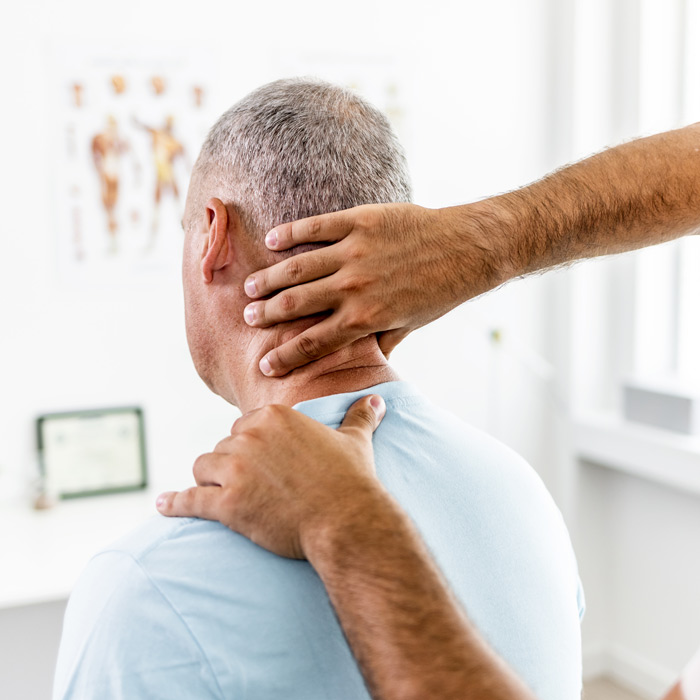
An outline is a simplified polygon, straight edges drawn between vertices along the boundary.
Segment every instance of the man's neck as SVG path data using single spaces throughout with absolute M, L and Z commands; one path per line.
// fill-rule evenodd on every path
M 371 336 L 360 340 L 349 347 L 327 356 L 298 369 L 283 377 L 271 378 L 264 376 L 258 368 L 258 362 L 274 345 L 269 342 L 251 344 L 249 356 L 251 360 L 247 370 L 235 379 L 236 394 L 235 402 L 243 413 L 270 404 L 294 405 L 299 402 L 333 394 L 357 391 L 385 382 L 398 380 L 398 375 L 388 364 L 378 347 L 375 336 Z

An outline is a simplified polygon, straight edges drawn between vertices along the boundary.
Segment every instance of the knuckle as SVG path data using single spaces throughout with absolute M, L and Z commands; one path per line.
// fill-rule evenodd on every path
M 239 451 L 244 451 L 249 450 L 254 447 L 261 435 L 261 432 L 259 428 L 252 426 L 239 436 L 238 445 Z M 234 460 L 231 461 L 237 464 L 238 460 Z
M 363 408 L 357 411 L 357 417 L 360 422 L 368 427 L 372 428 L 374 425 L 374 415 L 370 408 Z
M 214 452 L 223 452 L 227 451 L 227 449 L 231 442 L 231 437 L 227 436 L 218 442 L 214 448 Z
M 370 316 L 365 309 L 361 309 L 357 310 L 354 310 L 348 313 L 344 320 L 344 324 L 346 329 L 352 332 L 362 332 L 367 331 L 370 327 Z
M 375 299 L 365 305 L 364 312 L 366 318 L 371 319 L 372 323 L 383 323 L 391 321 L 388 307 L 386 302 L 380 299 Z
M 356 274 L 351 274 L 345 276 L 339 285 L 340 291 L 350 294 L 354 294 L 358 292 L 366 286 L 366 279 Z
M 308 220 L 307 225 L 307 237 L 310 242 L 314 242 L 320 239 L 322 231 L 322 226 L 320 218 L 315 217 Z
M 347 244 L 343 252 L 345 257 L 348 261 L 357 262 L 365 257 L 365 251 L 363 245 L 352 241 L 348 238 Z
M 223 489 L 220 495 L 220 505 L 224 512 L 231 513 L 235 511 L 240 499 L 239 496 L 238 489 L 234 486 L 229 486 L 225 489 Z
M 196 481 L 198 476 L 199 476 L 206 467 L 207 459 L 207 455 L 201 455 L 196 458 L 194 462 L 192 471 Z
M 318 359 L 321 355 L 321 348 L 318 342 L 314 339 L 304 335 L 302 335 L 297 338 L 296 344 L 299 354 L 308 359 L 313 360 Z
M 377 227 L 378 221 L 377 211 L 371 206 L 364 207 L 358 208 L 355 218 L 355 228 L 367 232 L 371 231 Z
M 278 298 L 278 302 L 281 310 L 285 313 L 293 313 L 297 306 L 296 300 L 292 294 L 288 293 L 281 293 Z
M 284 411 L 282 406 L 275 404 L 268 404 L 260 410 L 260 418 L 263 424 L 267 424 L 276 422 L 282 419 Z M 261 435 L 264 431 L 264 427 L 261 431 Z
M 191 511 L 195 504 L 195 488 L 193 487 L 181 492 L 179 496 L 181 505 L 186 511 Z
M 263 419 L 267 420 L 275 416 L 278 412 L 279 406 L 275 404 L 267 404 L 260 410 L 260 414 Z
M 303 277 L 304 271 L 301 261 L 296 256 L 289 259 L 286 266 L 286 276 L 289 284 L 295 284 Z

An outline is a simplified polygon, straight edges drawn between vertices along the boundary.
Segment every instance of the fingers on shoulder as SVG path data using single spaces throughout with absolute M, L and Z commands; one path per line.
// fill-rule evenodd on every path
M 179 492 L 169 492 L 161 495 L 157 502 L 158 510 L 165 515 L 179 517 L 195 517 L 213 520 L 217 520 L 217 495 L 220 495 L 221 489 L 217 487 L 193 487 Z

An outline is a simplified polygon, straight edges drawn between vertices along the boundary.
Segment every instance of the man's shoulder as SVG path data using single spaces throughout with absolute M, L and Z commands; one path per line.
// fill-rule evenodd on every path
M 191 518 L 170 518 L 160 515 L 155 515 L 144 522 L 118 539 L 106 545 L 95 557 L 99 557 L 108 554 L 121 554 L 132 558 L 137 561 L 141 560 L 149 555 L 153 551 L 171 542 L 179 539 L 187 531 L 189 524 L 195 520 Z
M 413 435 L 432 451 L 437 444 L 447 449 L 491 452 L 501 460 L 505 457 L 510 461 L 524 465 L 524 461 L 516 452 L 482 430 L 465 421 L 450 411 L 439 406 L 412 383 L 397 380 L 375 385 L 359 391 L 327 395 L 297 404 L 296 409 L 329 426 L 337 428 L 341 423 L 349 407 L 361 397 L 371 394 L 378 394 L 383 397 L 387 406 L 386 414 L 375 434 L 376 440 Z
M 152 600 L 150 606 L 145 606 L 143 602 L 152 596 L 161 605 L 172 607 L 160 584 L 161 570 L 165 570 L 164 559 L 170 557 L 173 550 L 180 550 L 185 555 L 189 549 L 196 551 L 196 547 L 188 542 L 188 533 L 200 522 L 206 527 L 214 524 L 203 521 L 169 518 L 159 515 L 150 519 L 117 540 L 107 545 L 93 556 L 81 574 L 70 598 L 67 619 L 85 621 L 96 620 L 110 614 L 118 619 L 127 609 L 133 609 L 138 600 L 140 607 L 157 607 Z
M 530 496 L 548 502 L 549 496 L 537 473 L 522 456 L 497 439 L 435 403 L 411 383 L 403 381 L 391 381 L 354 392 L 330 395 L 297 404 L 296 409 L 331 427 L 337 428 L 351 405 L 361 397 L 370 394 L 379 394 L 384 398 L 387 408 L 385 417 L 373 436 L 375 456 L 379 477 L 386 483 L 393 480 L 392 473 L 396 472 L 402 487 L 410 487 L 410 475 L 423 474 L 427 480 L 424 487 L 438 492 L 441 486 L 459 493 L 462 489 L 474 495 L 476 487 L 480 495 L 484 495 L 484 488 L 499 491 L 498 503 L 505 504 L 504 484 L 510 484 L 518 501 Z
M 90 561 L 74 590 L 66 614 L 57 679 L 61 687 L 100 680 L 86 670 L 110 666 L 114 684 L 122 683 L 124 673 L 135 683 L 146 683 L 151 676 L 159 677 L 168 689 L 172 685 L 157 674 L 173 660 L 168 656 L 172 647 L 177 664 L 187 668 L 191 683 L 203 672 L 208 686 L 228 688 L 224 695 L 237 697 L 245 692 L 237 684 L 245 680 L 247 670 L 259 666 L 263 649 L 282 664 L 295 662 L 294 649 L 304 649 L 302 669 L 307 674 L 314 668 L 306 649 L 318 626 L 331 630 L 335 624 L 332 608 L 318 576 L 307 562 L 286 559 L 273 555 L 218 523 L 195 519 L 167 519 L 159 516 L 102 550 Z M 329 644 L 337 654 L 342 652 L 342 635 L 334 635 Z M 65 697 L 96 697 L 95 693 L 75 693 Z M 181 697 L 211 697 L 198 691 Z M 131 697 L 154 697 L 144 691 Z M 121 697 L 108 691 L 99 697 Z M 272 640 L 266 631 L 275 629 Z
M 375 434 L 375 447 L 387 456 L 393 451 L 404 465 L 421 460 L 427 460 L 441 466 L 443 476 L 474 479 L 482 477 L 487 480 L 500 481 L 506 474 L 509 478 L 539 481 L 535 471 L 521 455 L 489 433 L 435 403 L 415 389 L 410 393 L 403 393 L 387 399 L 387 414 Z
M 202 619 L 211 613 L 209 601 L 219 599 L 223 591 L 236 594 L 236 600 L 250 603 L 264 600 L 266 596 L 297 597 L 312 587 L 318 587 L 318 577 L 307 562 L 280 558 L 218 522 L 192 518 L 169 518 L 159 515 L 106 547 L 94 556 L 84 571 L 72 597 L 98 598 L 92 605 L 102 605 L 109 597 L 113 608 L 117 600 L 132 609 L 137 591 L 147 588 L 154 592 L 174 610 L 197 608 Z
M 88 568 L 104 570 L 120 561 L 128 560 L 133 564 L 132 569 L 139 570 L 157 585 L 163 577 L 167 579 L 173 572 L 177 572 L 177 580 L 184 581 L 204 570 L 208 570 L 212 576 L 232 576 L 234 568 L 241 566 L 275 564 L 278 558 L 218 522 L 194 518 L 173 518 L 157 515 L 105 547 L 92 558 Z
M 75 698 L 160 697 L 165 686 L 169 689 L 168 696 L 174 698 L 203 697 L 221 697 L 216 676 L 191 624 L 149 568 L 148 556 L 171 538 L 155 520 L 150 522 L 95 555 L 82 573 L 71 595 L 66 612 L 56 670 L 54 698 Z M 157 642 L 164 639 L 169 642 L 165 647 Z

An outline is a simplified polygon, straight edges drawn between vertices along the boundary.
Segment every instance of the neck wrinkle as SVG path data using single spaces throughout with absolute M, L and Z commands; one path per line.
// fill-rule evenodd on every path
M 263 376 L 258 369 L 258 362 L 271 348 L 265 347 L 250 355 L 253 359 L 246 374 L 238 384 L 236 393 L 238 406 L 243 413 L 274 403 L 292 406 L 300 402 L 328 395 L 358 391 L 381 383 L 398 380 L 398 375 L 388 364 L 377 344 L 375 336 L 371 336 L 357 341 L 350 346 L 293 371 L 283 377 L 272 378 Z

